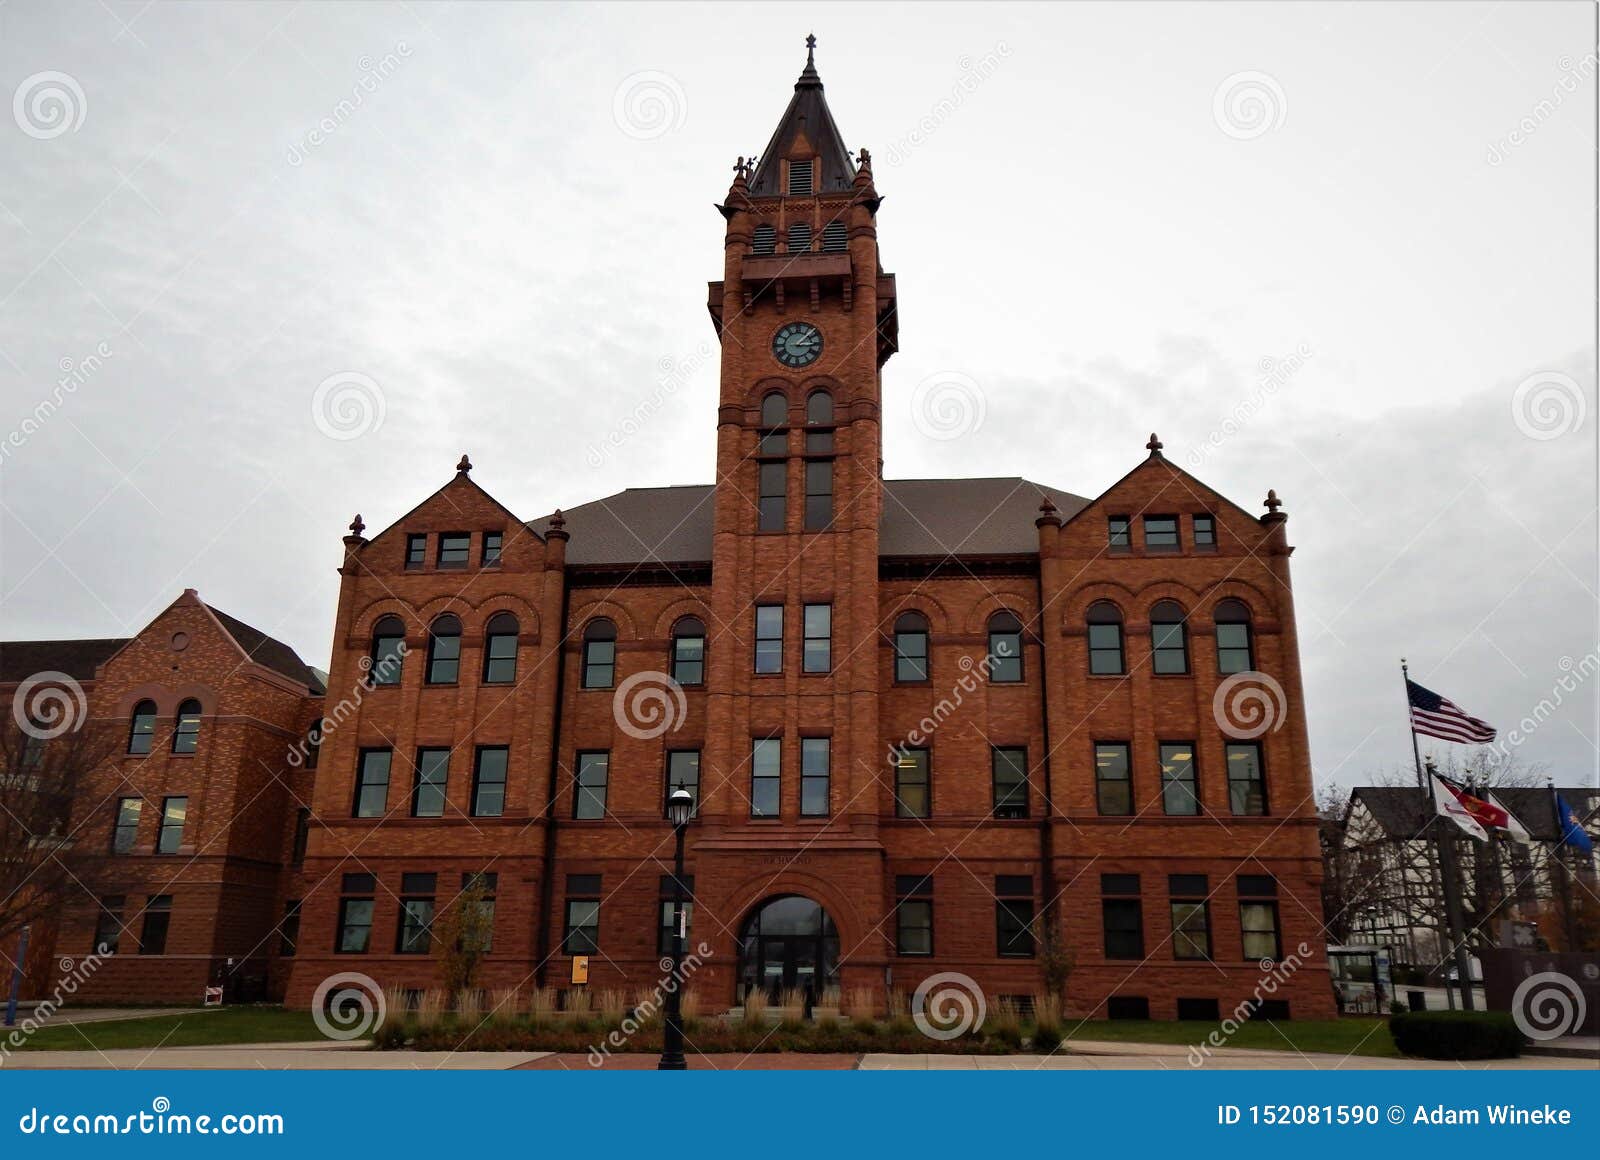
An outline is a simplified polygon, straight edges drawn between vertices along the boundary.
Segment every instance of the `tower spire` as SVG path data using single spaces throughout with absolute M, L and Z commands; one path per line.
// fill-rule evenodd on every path
M 749 180 L 749 194 L 753 197 L 784 196 L 789 193 L 784 176 L 787 161 L 810 159 L 814 161 L 811 190 L 816 193 L 844 192 L 852 188 L 857 172 L 856 165 L 828 108 L 814 56 L 816 37 L 809 34 L 806 39 L 807 56 L 804 68 L 794 86 L 794 94 Z

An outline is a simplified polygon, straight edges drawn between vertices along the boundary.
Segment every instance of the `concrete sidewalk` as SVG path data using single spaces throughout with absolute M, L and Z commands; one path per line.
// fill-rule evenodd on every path
M 1485 1061 L 1439 1061 L 1227 1048 L 1215 1048 L 1199 1067 L 1194 1066 L 1189 1046 L 1072 1040 L 1071 1046 L 1051 1055 L 990 1056 L 929 1054 L 923 1055 L 868 1054 L 861 1059 L 860 1070 L 1174 1070 L 1181 1071 L 1220 1070 L 1545 1070 L 1596 1069 L 1595 1061 L 1554 1057 L 1531 1057 Z
M 502 1070 L 520 1067 L 547 1057 L 549 1052 L 467 1052 L 367 1051 L 367 1041 L 333 1042 L 324 1040 L 311 1042 L 101 1050 L 41 1051 L 18 1051 L 3 1061 L 0 1070 L 116 1070 Z

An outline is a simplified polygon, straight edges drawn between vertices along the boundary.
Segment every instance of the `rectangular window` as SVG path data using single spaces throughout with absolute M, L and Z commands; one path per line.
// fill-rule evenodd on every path
M 997 941 L 997 953 L 1003 957 L 1034 957 L 1034 940 L 1032 926 L 1034 917 L 1033 878 L 1027 875 L 1000 875 L 995 878 Z
M 1165 814 L 1173 816 L 1194 816 L 1200 813 L 1193 743 L 1185 741 L 1160 744 L 1163 807 Z
M 123 913 L 126 902 L 125 895 L 103 896 L 99 902 L 94 939 L 91 949 L 95 954 L 108 955 L 117 953 L 123 925 Z
M 400 906 L 396 940 L 396 954 L 428 954 L 433 943 L 431 931 L 435 909 L 436 875 L 431 873 L 403 873 L 402 878 Z
M 906 818 L 928 818 L 931 814 L 931 787 L 929 749 L 923 748 L 902 748 L 897 751 L 895 777 L 896 816 Z
M 1181 960 L 1207 960 L 1211 958 L 1209 923 L 1209 906 L 1206 900 L 1208 889 L 1206 875 L 1169 875 L 1169 890 L 1174 958 Z
M 1216 544 L 1216 534 L 1214 517 L 1208 514 L 1193 516 L 1192 523 L 1193 539 L 1194 545 L 1198 548 L 1214 548 Z
M 365 749 L 360 752 L 353 810 L 354 817 L 380 817 L 385 814 L 390 775 L 391 751 L 387 749 Z
M 598 952 L 598 934 L 600 910 L 601 875 L 569 874 L 567 878 L 567 895 L 562 950 L 566 955 L 590 955 Z
M 803 608 L 803 671 L 807 673 L 825 673 L 831 670 L 831 604 L 806 604 Z
M 806 816 L 827 816 L 830 811 L 830 739 L 813 737 L 801 739 L 801 815 Z
M 895 659 L 895 680 L 902 683 L 925 682 L 929 679 L 929 634 L 920 624 L 915 627 L 897 630 L 894 637 Z
M 334 949 L 336 953 L 366 953 L 369 949 L 374 907 L 375 877 L 368 873 L 348 873 L 343 875 L 336 941 Z
M 1281 956 L 1281 946 L 1276 879 L 1269 875 L 1238 875 L 1237 888 L 1240 899 L 1240 913 L 1243 955 L 1246 960 L 1277 962 Z
M 680 786 L 689 792 L 693 801 L 691 816 L 698 815 L 700 768 L 700 750 L 674 750 L 667 753 L 666 780 L 663 808 L 665 817 L 665 798 Z
M 410 814 L 414 817 L 442 817 L 445 809 L 449 758 L 451 750 L 444 748 L 418 749 Z
M 1151 516 L 1144 516 L 1144 544 L 1147 549 L 1170 550 L 1179 547 L 1178 528 L 1178 519 L 1174 516 Z
M 591 820 L 603 818 L 605 814 L 609 759 L 609 751 L 580 751 L 576 756 L 574 806 L 574 819 Z
M 436 564 L 441 568 L 463 568 L 468 565 L 470 558 L 471 537 L 469 533 L 454 532 L 440 534 Z
M 1253 663 L 1249 624 L 1240 622 L 1219 622 L 1215 628 L 1219 673 L 1230 674 L 1252 671 Z
M 1142 910 L 1139 874 L 1102 874 L 1101 879 L 1105 955 L 1107 959 L 1139 960 L 1144 957 Z
M 993 747 L 991 751 L 993 798 L 993 813 L 996 818 L 1026 818 L 1028 814 L 1028 779 L 1027 750 L 1022 747 Z
M 673 950 L 675 894 L 674 878 L 671 874 L 659 875 L 658 895 L 659 904 L 658 955 L 669 955 Z M 693 898 L 694 880 L 692 875 L 685 875 L 682 881 L 683 906 L 683 938 L 687 947 L 693 920 Z
M 1114 742 L 1095 743 L 1094 754 L 1098 811 L 1104 816 L 1127 816 L 1133 814 L 1130 751 L 1128 743 Z
M 931 956 L 933 952 L 933 879 L 931 875 L 897 875 L 895 879 L 896 895 L 896 952 L 902 956 Z
M 163 811 L 156 850 L 157 854 L 177 854 L 182 844 L 184 827 L 186 820 L 188 801 L 187 796 L 176 796 L 163 799 Z
M 833 518 L 833 481 L 834 463 L 832 459 L 814 459 L 805 461 L 805 531 L 819 531 L 829 529 Z
M 508 765 L 508 748 L 503 746 L 479 746 L 476 751 L 474 773 L 472 808 L 472 816 L 497 817 L 503 814 Z
M 1131 546 L 1130 527 L 1130 519 L 1125 516 L 1113 516 L 1108 518 L 1108 547 L 1112 549 L 1127 549 Z
M 810 196 L 813 192 L 813 170 L 814 160 L 792 160 L 789 164 L 789 196 Z
M 1225 746 L 1231 812 L 1236 815 L 1265 815 L 1267 811 L 1261 753 L 1259 743 L 1233 742 Z
M 487 567 L 494 566 L 500 563 L 503 541 L 503 532 L 492 531 L 483 533 L 481 556 L 482 566 Z
M 293 957 L 296 952 L 300 924 L 301 900 L 295 899 L 286 902 L 284 916 L 279 926 L 280 940 L 279 952 L 282 957 Z
M 406 539 L 407 548 L 405 564 L 406 569 L 418 569 L 424 567 L 426 562 L 427 534 L 409 534 Z
M 139 948 L 139 955 L 161 955 L 165 953 L 171 917 L 172 895 L 162 894 L 149 897 L 145 910 Z
M 112 852 L 116 854 L 126 854 L 132 852 L 136 844 L 138 825 L 142 809 L 142 800 L 135 797 L 119 798 L 113 833 Z
M 782 671 L 784 609 L 782 605 L 758 605 L 755 610 L 755 638 L 754 671 L 758 674 L 778 673 Z
M 781 738 L 760 738 L 752 741 L 752 758 L 751 817 L 778 817 L 780 813 L 781 791 Z
M 309 808 L 302 807 L 296 810 L 296 818 L 291 851 L 291 865 L 298 867 L 303 864 L 306 854 L 308 844 L 311 812 Z
M 758 464 L 758 530 L 764 532 L 780 532 L 785 530 L 786 512 L 787 461 L 765 461 Z

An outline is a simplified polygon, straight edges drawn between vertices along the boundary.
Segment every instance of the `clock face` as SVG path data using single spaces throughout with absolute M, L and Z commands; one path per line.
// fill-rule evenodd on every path
M 816 325 L 806 322 L 793 322 L 785 325 L 777 331 L 772 340 L 772 351 L 775 358 L 786 367 L 803 367 L 815 362 L 820 355 L 823 344 L 822 336 Z

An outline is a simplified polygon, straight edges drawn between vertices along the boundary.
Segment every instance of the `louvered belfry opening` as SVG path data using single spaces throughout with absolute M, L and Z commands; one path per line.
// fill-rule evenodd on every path
M 822 237 L 822 251 L 827 252 L 844 252 L 847 248 L 848 233 L 844 221 L 835 220 L 828 223 L 824 226 Z
M 788 232 L 788 252 L 793 253 L 810 252 L 812 236 L 810 224 L 797 222 L 790 225 Z
M 776 228 L 768 223 L 755 227 L 752 245 L 752 254 L 757 255 L 772 255 L 776 252 L 777 233 Z
M 791 160 L 789 167 L 789 182 L 788 195 L 793 196 L 811 196 L 814 191 L 814 160 Z

